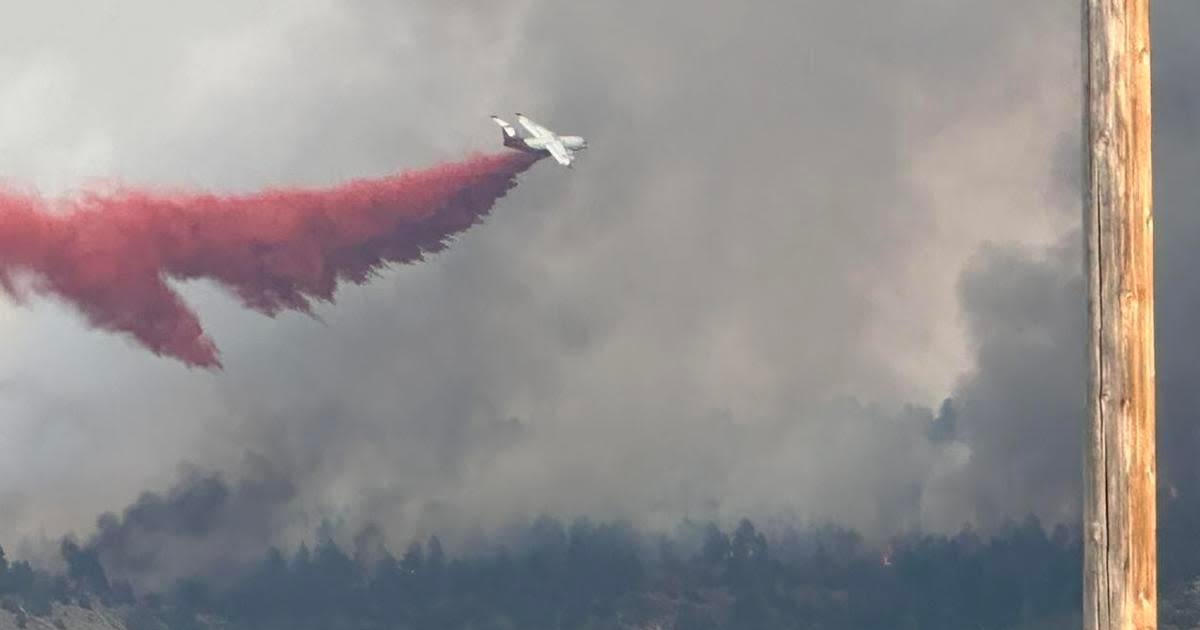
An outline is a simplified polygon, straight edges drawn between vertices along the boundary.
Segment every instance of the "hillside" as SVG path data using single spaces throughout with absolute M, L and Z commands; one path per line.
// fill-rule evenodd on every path
M 120 611 L 102 606 L 81 607 L 77 605 L 67 605 L 56 603 L 51 605 L 51 610 L 48 614 L 41 616 L 30 614 L 21 606 L 11 604 L 0 610 L 0 630 L 131 630 L 125 620 L 126 615 Z

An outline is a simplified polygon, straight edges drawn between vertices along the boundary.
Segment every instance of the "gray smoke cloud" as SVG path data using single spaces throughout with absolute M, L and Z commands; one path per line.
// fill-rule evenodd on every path
M 1194 61 L 1200 57 L 1200 44 L 1193 35 L 1195 26 L 1200 23 L 1200 6 L 1193 3 L 1164 3 L 1156 9 L 1153 35 L 1157 47 L 1153 78 L 1155 89 L 1155 146 L 1156 314 L 1157 338 L 1160 477 L 1195 501 L 1200 472 L 1195 455 L 1200 436 L 1196 419 L 1200 404 L 1196 383 L 1200 370 L 1200 341 L 1194 333 L 1195 313 L 1200 312 L 1200 284 L 1196 280 L 1196 244 L 1200 238 L 1200 189 L 1196 185 L 1196 176 L 1200 171 L 1200 72 Z
M 83 326 L 77 314 L 49 301 L 0 311 L 8 351 L 0 359 L 0 534 L 8 538 L 95 531 L 95 515 L 133 503 L 146 488 L 171 496 L 180 462 L 219 472 L 236 488 L 247 451 L 268 464 L 290 489 L 240 537 L 229 530 L 152 557 L 176 570 L 196 564 L 202 540 L 296 542 L 327 520 L 353 531 L 370 522 L 398 542 L 435 532 L 451 543 L 538 513 L 630 518 L 642 526 L 669 527 L 683 517 L 836 520 L 880 536 L 910 528 L 986 527 L 1033 511 L 1048 521 L 1070 520 L 1077 511 L 1083 316 L 1078 259 L 1079 19 L 1075 3 L 818 2 L 634 3 L 304 1 L 190 3 L 132 1 L 20 6 L 23 19 L 0 27 L 0 173 L 20 185 L 62 192 L 96 176 L 145 184 L 243 190 L 271 184 L 323 184 L 453 158 L 500 142 L 486 114 L 518 110 L 592 141 L 574 172 L 538 165 L 485 223 L 425 265 L 395 270 L 369 286 L 348 288 L 314 320 L 252 315 L 210 285 L 184 286 L 224 353 L 224 373 L 194 373 Z M 1186 332 L 1188 242 L 1196 198 L 1184 179 L 1195 174 L 1196 86 L 1187 26 L 1200 24 L 1196 9 L 1177 3 L 1158 8 L 1160 127 L 1178 129 L 1158 143 L 1164 334 Z M 1165 411 L 1188 409 L 1195 354 L 1185 342 L 1161 352 Z M 930 436 L 939 403 L 952 397 L 953 431 Z M 138 525 L 127 536 L 160 551 L 174 541 Z
M 1074 524 L 1080 516 L 1083 422 L 1086 409 L 1086 309 L 1081 234 L 1074 231 L 1056 247 L 1033 250 L 1012 246 L 986 246 L 964 272 L 959 289 L 976 357 L 975 367 L 963 376 L 952 392 L 953 438 L 968 449 L 971 457 L 960 474 L 933 494 L 943 518 L 954 514 L 959 522 L 993 525 L 1029 512 L 1048 522 Z
M 95 532 L 82 548 L 95 551 L 107 573 L 134 580 L 135 587 L 151 588 L 185 577 L 200 575 L 223 582 L 244 570 L 249 560 L 259 558 L 270 545 L 278 543 L 274 535 L 293 516 L 288 512 L 296 491 L 291 479 L 270 462 L 259 457 L 249 457 L 236 472 L 237 479 L 231 482 L 225 475 L 193 469 L 182 471 L 179 480 L 165 492 L 145 492 L 120 513 L 105 513 L 97 520 Z
M 1081 494 L 1082 435 L 1086 401 L 1081 394 L 1086 382 L 1084 289 L 1080 234 L 1070 233 L 1056 246 L 1031 250 L 1013 246 L 985 248 L 963 275 L 960 290 L 976 364 L 954 387 L 956 436 L 971 448 L 971 460 L 953 491 L 938 495 L 950 498 L 945 513 L 959 512 L 967 521 L 988 523 L 1028 510 L 1051 522 L 1071 522 L 1079 517 Z M 1155 178 L 1159 467 L 1163 491 L 1164 545 L 1181 545 L 1184 532 L 1174 526 L 1175 520 L 1195 511 L 1198 486 L 1196 413 L 1200 406 L 1194 384 L 1200 369 L 1192 314 L 1200 308 L 1200 286 L 1194 281 L 1195 243 L 1200 237 L 1200 193 L 1193 181 L 1200 165 L 1196 141 L 1200 134 L 1200 76 L 1193 61 L 1200 55 L 1200 45 L 1192 35 L 1200 19 L 1200 6 L 1193 3 L 1158 3 L 1154 8 Z M 1069 168 L 1060 173 L 1061 190 L 1077 196 L 1081 169 Z

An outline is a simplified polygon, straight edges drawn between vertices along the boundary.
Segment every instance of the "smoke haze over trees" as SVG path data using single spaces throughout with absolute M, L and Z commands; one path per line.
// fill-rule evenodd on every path
M 92 547 L 63 542 L 64 575 L 31 572 L 25 564 L 0 572 L 0 603 L 50 619 L 56 617 L 52 604 L 102 605 L 119 611 L 131 627 L 208 628 L 396 628 L 452 630 L 470 628 L 675 628 L 679 630 L 830 628 L 1034 628 L 1039 623 L 1076 623 L 1080 597 L 1079 542 L 1060 527 L 1048 535 L 1035 519 L 1006 526 L 998 536 L 986 539 L 968 530 L 951 537 L 911 535 L 895 539 L 883 550 L 866 545 L 858 534 L 842 528 L 789 529 L 771 541 L 748 520 L 725 532 L 713 524 L 682 522 L 672 534 L 648 534 L 621 523 L 563 522 L 544 516 L 515 531 L 512 540 L 464 555 L 447 554 L 436 536 L 394 552 L 369 531 L 361 534 L 352 549 L 343 549 L 327 537 L 287 552 L 270 548 L 230 579 L 185 576 L 159 592 L 134 594 L 122 580 L 110 580 Z
M 223 351 L 224 374 L 200 376 L 138 353 L 123 340 L 90 333 L 72 310 L 45 299 L 4 313 L 3 329 L 13 345 L 2 360 L 5 458 L 0 463 L 0 528 L 18 537 L 90 529 L 94 515 L 131 502 L 144 490 L 164 491 L 182 462 L 237 478 L 247 450 L 287 477 L 295 491 L 272 538 L 291 543 L 324 517 L 380 526 L 395 536 L 441 535 L 450 546 L 529 513 L 626 519 L 652 529 L 689 517 L 727 521 L 794 517 L 835 520 L 877 539 L 901 528 L 955 531 L 966 521 L 986 529 L 1034 511 L 1048 523 L 1071 518 L 1075 477 L 1059 449 L 1079 428 L 1070 401 L 1072 327 L 1071 266 L 1042 251 L 1071 240 L 1077 221 L 1077 113 L 1075 11 L 1037 1 L 999 8 L 941 6 L 938 26 L 912 18 L 928 8 L 923 0 L 872 12 L 807 3 L 706 6 L 657 2 L 636 25 L 615 5 L 573 8 L 547 3 L 474 3 L 462 11 L 363 0 L 335 4 L 313 1 L 194 8 L 136 1 L 123 6 L 104 36 L 73 29 L 98 15 L 46 5 L 10 34 L 13 86 L 0 100 L 30 123 L 11 132 L 0 169 L 10 181 L 56 195 L 94 177 L 136 185 L 243 193 L 274 186 L 321 186 L 449 159 L 499 142 L 485 114 L 521 109 L 551 126 L 598 139 L 572 173 L 538 166 L 494 209 L 492 221 L 420 267 L 397 269 L 314 310 L 321 322 L 284 314 L 274 321 L 243 311 L 221 288 L 200 281 L 174 285 Z M 1007 383 L 1015 356 L 1001 351 L 1043 336 L 1051 337 L 1052 377 Z M 956 433 L 933 442 L 927 432 L 944 398 L 955 399 Z M 1052 403 L 1018 425 L 1013 400 Z M 151 58 L 108 43 L 116 34 L 159 52 Z M 173 25 L 167 40 L 138 27 L 144 21 Z M 1012 265 L 1022 275 L 1011 283 L 996 265 Z M 71 104 L 91 97 L 86 113 Z

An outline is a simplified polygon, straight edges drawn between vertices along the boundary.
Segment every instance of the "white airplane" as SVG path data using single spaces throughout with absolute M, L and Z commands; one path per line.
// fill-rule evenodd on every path
M 560 164 L 570 168 L 575 158 L 575 152 L 588 148 L 586 140 L 578 136 L 561 136 L 534 122 L 522 114 L 516 113 L 517 121 L 528 133 L 528 137 L 521 137 L 513 126 L 494 115 L 490 117 L 503 129 L 503 142 L 504 146 L 532 153 L 549 154 Z

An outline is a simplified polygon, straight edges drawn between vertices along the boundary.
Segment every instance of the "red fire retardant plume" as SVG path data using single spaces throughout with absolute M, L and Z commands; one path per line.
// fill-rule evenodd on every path
M 216 346 L 205 334 L 197 316 L 165 280 L 210 279 L 234 291 L 246 306 L 270 316 L 287 309 L 309 313 L 312 300 L 332 301 L 338 282 L 362 283 L 387 264 L 420 262 L 425 254 L 445 249 L 451 237 L 478 222 L 516 183 L 516 177 L 538 159 L 522 152 L 482 156 L 378 179 L 354 181 L 331 189 L 279 189 L 244 195 L 172 194 L 132 189 L 86 194 L 74 199 L 52 203 L 30 196 L 0 191 L 0 287 L 13 298 L 22 298 L 14 277 L 28 275 L 34 292 L 58 295 L 78 307 L 93 326 L 129 334 L 154 353 L 174 357 L 193 367 L 220 367 Z

